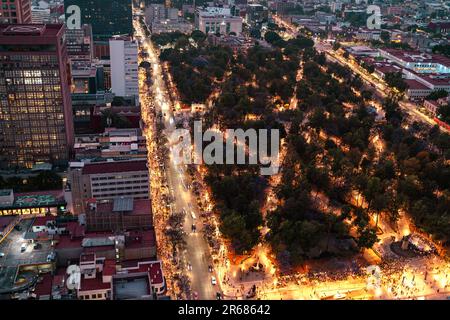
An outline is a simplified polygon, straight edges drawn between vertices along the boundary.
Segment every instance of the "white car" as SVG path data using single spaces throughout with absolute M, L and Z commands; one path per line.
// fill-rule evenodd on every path
M 1 252 L 0 253 L 0 258 L 3 258 L 5 255 L 5 253 Z
M 216 279 L 213 275 L 211 278 L 211 281 L 212 285 L 216 285 L 217 283 Z

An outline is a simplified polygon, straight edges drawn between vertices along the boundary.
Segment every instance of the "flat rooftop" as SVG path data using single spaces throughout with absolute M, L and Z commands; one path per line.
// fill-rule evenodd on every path
M 65 205 L 66 201 L 64 200 L 63 191 L 61 190 L 53 190 L 49 191 L 20 193 L 16 194 L 13 204 L 0 204 L 0 209 L 14 209 L 42 207 L 53 207 Z
M 54 38 L 65 29 L 63 24 L 0 24 L 0 40 L 5 41 L 6 38 L 10 39 L 16 43 L 18 37 L 23 39 L 23 37 L 34 38 Z
M 112 201 L 105 202 L 97 204 L 97 213 L 125 212 L 130 215 L 141 215 L 152 214 L 151 201 L 150 199 L 137 199 L 125 198 L 119 198 Z
M 151 296 L 152 292 L 150 283 L 148 273 L 143 273 L 139 274 L 134 274 L 122 276 L 123 275 L 117 275 L 113 277 L 113 282 L 112 286 L 113 290 L 113 296 L 114 300 L 120 300 L 137 299 L 146 296 Z
M 142 171 L 148 171 L 147 164 L 147 160 L 137 160 L 135 161 L 115 161 L 111 162 L 89 163 L 85 164 L 82 170 L 82 174 L 102 174 L 123 172 Z

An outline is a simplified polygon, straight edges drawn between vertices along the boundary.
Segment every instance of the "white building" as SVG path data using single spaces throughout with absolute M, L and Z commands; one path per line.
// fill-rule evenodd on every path
M 115 37 L 109 40 L 110 48 L 111 70 L 111 86 L 112 92 L 116 94 L 117 96 L 128 97 L 134 96 L 137 103 L 139 98 L 138 77 L 138 46 L 137 42 L 129 37 Z
M 198 9 L 195 16 L 195 27 L 204 33 L 213 33 L 228 34 L 233 31 L 236 35 L 240 35 L 242 32 L 242 28 L 243 18 L 236 16 L 232 16 L 230 8 L 214 7 L 208 7 L 204 9 Z

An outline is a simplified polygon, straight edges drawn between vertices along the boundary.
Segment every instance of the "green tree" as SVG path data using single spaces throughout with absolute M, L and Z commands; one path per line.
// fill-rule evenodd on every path
M 384 79 L 385 81 L 390 87 L 395 88 L 401 93 L 405 92 L 408 87 L 405 81 L 404 80 L 401 72 L 394 72 L 390 73 L 386 73 Z
M 279 36 L 279 34 L 273 31 L 267 31 L 264 36 L 264 38 L 268 43 L 273 44 L 283 39 Z
M 357 239 L 357 244 L 360 249 L 369 248 L 367 249 L 372 248 L 374 244 L 378 241 L 378 236 L 377 238 L 376 230 L 368 227 L 359 230 L 359 235 Z
M 390 35 L 388 31 L 382 31 L 380 35 L 380 39 L 384 42 L 386 43 L 390 42 L 391 38 L 390 39 Z

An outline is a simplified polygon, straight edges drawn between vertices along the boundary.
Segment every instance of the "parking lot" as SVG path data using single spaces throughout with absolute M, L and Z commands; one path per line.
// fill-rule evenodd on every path
M 0 253 L 5 254 L 0 259 L 0 290 L 9 288 L 14 285 L 14 279 L 18 265 L 43 263 L 47 261 L 47 257 L 51 250 L 51 246 L 49 241 L 39 242 L 40 246 L 36 249 L 34 249 L 34 244 L 24 239 L 26 233 L 33 223 L 33 219 L 24 219 L 18 225 L 21 230 L 13 229 L 0 244 Z M 22 252 L 21 248 L 23 244 L 26 244 L 26 249 Z

